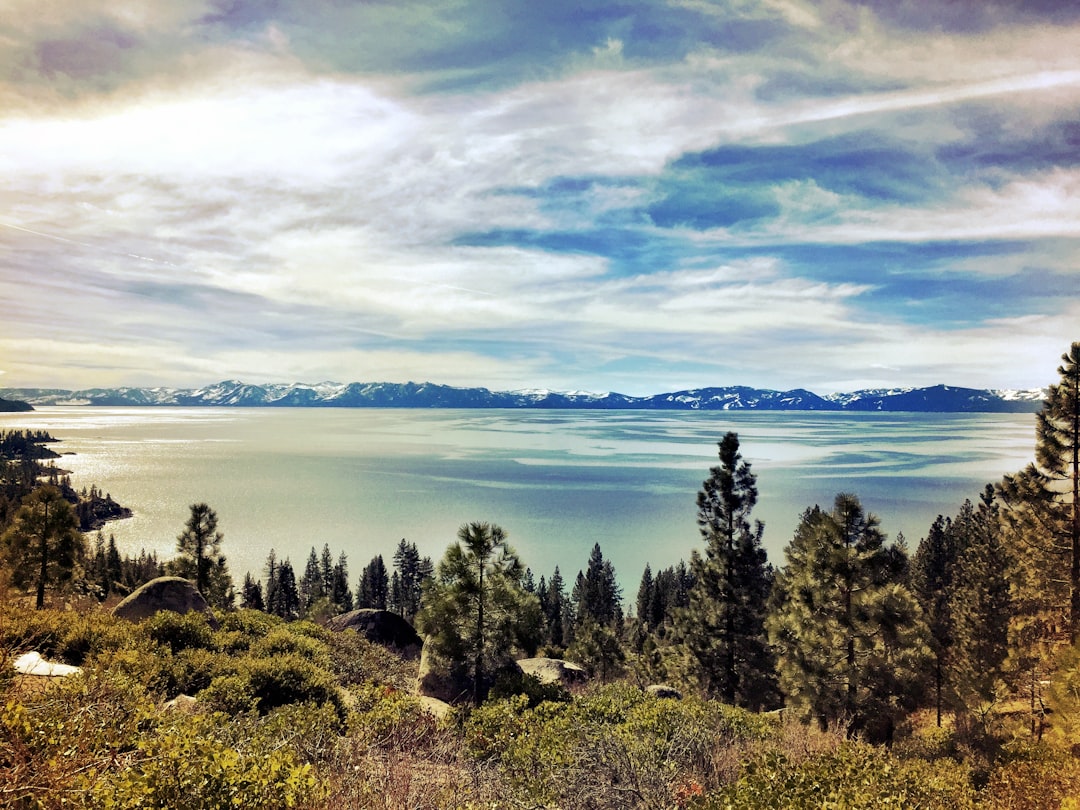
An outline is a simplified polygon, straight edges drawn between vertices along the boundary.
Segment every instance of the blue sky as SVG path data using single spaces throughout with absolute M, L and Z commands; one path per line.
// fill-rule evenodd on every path
M 1059 356 L 1080 334 L 1080 9 L 1051 2 L 822 0 L 561 2 L 277 0 L 137 0 L 116 4 L 8 0 L 0 30 L 0 387 L 197 386 L 232 377 L 254 382 L 427 380 L 446 384 L 651 393 L 717 384 L 842 391 L 868 387 L 949 384 L 1030 389 L 1052 382 Z

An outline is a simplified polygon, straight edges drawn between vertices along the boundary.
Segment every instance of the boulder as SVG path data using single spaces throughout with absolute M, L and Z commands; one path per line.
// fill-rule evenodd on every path
M 47 661 L 37 652 L 28 652 L 15 659 L 13 666 L 17 673 L 24 676 L 45 677 L 57 678 L 72 675 L 81 672 L 80 667 Z
M 143 585 L 128 596 L 114 608 L 113 613 L 117 617 L 137 622 L 151 617 L 161 611 L 170 611 L 183 614 L 193 611 L 204 613 L 212 629 L 218 629 L 219 625 L 205 599 L 191 581 L 177 577 L 159 577 Z
M 430 715 L 438 721 L 444 721 L 451 716 L 454 710 L 452 706 L 448 703 L 433 697 L 421 695 L 418 699 L 422 708 Z
M 585 682 L 588 678 L 587 671 L 579 665 L 560 659 L 540 657 L 517 660 L 517 664 L 525 674 L 535 677 L 543 683 L 559 683 L 566 686 Z
M 434 698 L 449 704 L 468 702 L 472 696 L 472 679 L 465 673 L 451 671 L 449 667 L 434 654 L 429 643 L 425 643 L 422 648 L 419 665 L 416 689 L 417 694 L 422 697 Z
M 176 712 L 187 715 L 193 714 L 197 711 L 199 702 L 197 698 L 185 694 L 181 694 L 163 704 L 163 710 L 171 712 Z
M 408 660 L 414 660 L 420 656 L 423 642 L 410 623 L 400 615 L 390 611 L 374 609 L 358 609 L 332 618 L 327 623 L 327 627 L 334 631 L 355 630 L 370 641 L 393 649 Z
M 645 688 L 646 693 L 655 697 L 668 699 L 681 700 L 683 696 L 680 691 L 671 686 L 664 684 L 654 684 Z

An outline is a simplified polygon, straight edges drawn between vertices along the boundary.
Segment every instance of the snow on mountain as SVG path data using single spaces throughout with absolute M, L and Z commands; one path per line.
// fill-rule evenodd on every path
M 865 390 L 821 396 L 802 388 L 785 391 L 738 386 L 692 389 L 636 398 L 614 392 L 558 391 L 537 388 L 495 393 L 485 388 L 461 388 L 430 383 L 340 383 L 334 382 L 252 385 L 233 379 L 190 390 L 162 387 L 70 390 L 50 389 L 0 389 L 0 397 L 25 401 L 35 405 L 154 406 L 484 408 L 731 410 L 817 410 L 955 412 L 1036 412 L 1045 396 L 1042 390 L 989 390 L 940 385 L 926 388 L 898 388 Z

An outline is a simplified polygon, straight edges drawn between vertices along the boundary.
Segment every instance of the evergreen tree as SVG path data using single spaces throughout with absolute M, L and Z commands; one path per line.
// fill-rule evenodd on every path
M 21 588 L 32 587 L 36 593 L 35 605 L 38 610 L 43 609 L 46 588 L 51 586 L 62 587 L 81 577 L 81 563 L 85 554 L 85 541 L 78 529 L 78 522 L 74 510 L 57 487 L 43 484 L 27 496 L 15 514 L 13 522 L 0 540 L 0 546 L 7 561 L 15 586 Z
M 321 596 L 329 597 L 333 590 L 333 579 L 334 563 L 332 554 L 328 544 L 324 543 L 324 547 L 321 553 L 319 565 Z
M 530 655 L 535 653 L 541 621 L 537 597 L 522 590 L 523 567 L 500 526 L 486 523 L 470 523 L 459 528 L 457 542 L 449 547 L 438 567 L 437 577 L 425 593 L 422 608 L 417 617 L 417 625 L 435 654 L 469 676 L 472 685 L 474 705 L 479 705 L 488 690 L 491 674 L 510 661 L 515 648 Z
M 348 584 L 348 569 L 346 555 L 342 552 L 332 571 L 331 599 L 337 613 L 344 613 L 353 610 L 353 595 Z
M 305 566 L 304 572 L 298 584 L 298 590 L 302 613 L 307 614 L 315 603 L 327 595 L 320 565 L 319 558 L 313 545 L 310 550 Z
M 548 586 L 548 595 L 547 606 L 544 612 L 544 618 L 547 631 L 548 642 L 555 647 L 562 648 L 566 640 L 566 625 L 567 597 L 564 581 L 558 566 L 556 566 Z
M 211 606 L 231 609 L 234 598 L 233 587 L 225 558 L 221 552 L 222 533 L 217 530 L 217 514 L 205 502 L 190 505 L 190 514 L 183 531 L 177 538 L 177 547 L 180 557 L 170 562 L 167 568 L 171 574 L 193 580 L 197 588 Z
M 946 683 L 946 672 L 953 644 L 952 587 L 954 574 L 960 551 L 956 546 L 951 519 L 939 515 L 932 525 L 926 537 L 920 543 L 913 560 L 911 581 L 913 593 L 920 605 L 926 622 L 933 656 L 936 720 L 941 727 Z
M 266 576 L 266 583 L 264 603 L 266 612 L 275 615 L 282 615 L 282 597 L 278 572 L 279 565 L 275 552 L 272 548 L 268 555 L 265 572 Z
M 277 589 L 277 607 L 276 614 L 285 619 L 291 621 L 300 617 L 301 603 L 294 570 L 289 559 L 287 558 L 277 565 L 276 575 Z
M 424 586 L 433 577 L 434 567 L 430 557 L 421 557 L 415 543 L 408 543 L 402 538 L 394 555 L 394 563 L 398 582 L 394 589 L 395 593 L 391 603 L 392 609 L 411 621 L 419 610 Z
M 816 718 L 823 727 L 840 720 L 850 733 L 865 730 L 872 738 L 889 739 L 898 714 L 914 706 L 919 676 L 930 656 L 919 606 L 906 586 L 892 578 L 897 571 L 875 517 L 865 513 L 855 495 L 839 494 L 830 513 L 816 506 L 806 511 L 785 553 L 786 564 L 776 578 L 766 626 L 777 649 L 780 685 L 789 705 L 804 716 Z
M 110 534 L 108 540 L 106 550 L 106 579 L 109 584 L 106 595 L 112 591 L 118 583 L 122 582 L 124 578 L 124 568 L 122 560 L 117 547 L 114 535 Z M 156 566 L 156 556 L 154 565 Z
M 262 611 L 266 609 L 263 597 L 263 591 L 261 583 L 253 579 L 249 571 L 245 575 L 241 593 L 241 607 L 247 609 L 258 610 Z
M 615 570 L 610 561 L 605 560 L 598 542 L 593 546 L 585 573 L 579 572 L 572 595 L 576 608 L 576 617 L 579 622 L 589 619 L 599 625 L 621 628 L 623 617 L 621 601 L 621 590 L 618 585 Z
M 356 598 L 358 608 L 372 608 L 382 610 L 387 610 L 389 591 L 389 578 L 382 556 L 378 555 L 372 559 L 363 571 L 358 587 Z
M 959 537 L 960 552 L 952 584 L 953 645 L 951 666 L 957 710 L 965 719 L 995 700 L 1008 652 L 1008 632 L 1012 609 L 1009 576 L 1011 561 L 1001 536 L 992 486 L 988 486 L 977 510 L 968 501 L 952 524 Z
M 651 567 L 647 562 L 639 586 L 636 599 L 636 612 L 638 620 L 651 630 L 655 628 L 655 623 L 653 622 L 652 607 L 656 601 L 657 593 Z
M 1075 342 L 1062 357 L 1063 364 L 1057 370 L 1061 381 L 1050 386 L 1036 423 L 1036 457 L 1034 462 L 1016 475 L 1006 476 L 999 488 L 999 494 L 1006 507 L 1005 515 L 1012 525 L 1014 536 L 1026 546 L 1024 556 L 1037 558 L 1032 561 L 1043 570 L 1044 614 L 1058 613 L 1061 620 L 1045 619 L 1048 625 L 1062 624 L 1073 641 L 1080 632 L 1080 342 Z
M 737 434 L 729 431 L 718 445 L 721 465 L 713 467 L 697 496 L 697 522 L 706 545 L 704 557 L 695 550 L 690 562 L 694 583 L 689 592 L 689 607 L 677 613 L 674 646 L 686 675 L 704 692 L 729 704 L 758 709 L 778 702 L 775 678 L 775 666 L 764 628 L 771 574 L 761 542 L 763 524 L 757 520 L 751 528 L 750 514 L 757 501 L 756 478 L 740 454 Z

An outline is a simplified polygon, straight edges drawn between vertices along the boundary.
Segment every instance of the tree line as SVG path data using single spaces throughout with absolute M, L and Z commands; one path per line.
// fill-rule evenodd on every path
M 762 545 L 763 524 L 752 517 L 758 496 L 756 477 L 742 454 L 737 433 L 728 432 L 718 444 L 718 460 L 697 494 L 697 522 L 703 547 L 675 566 L 642 574 L 631 614 L 625 616 L 617 574 L 597 544 L 569 587 L 559 567 L 537 579 L 516 554 L 501 526 L 480 522 L 464 524 L 438 564 L 401 539 L 388 568 L 381 554 L 371 559 L 351 589 L 346 554 L 312 548 L 299 578 L 291 562 L 270 552 L 261 580 L 246 574 L 238 603 L 289 618 L 320 618 L 360 606 L 393 610 L 412 620 L 447 666 L 470 679 L 475 701 L 483 698 L 494 677 L 514 656 L 544 654 L 580 662 L 601 680 L 623 677 L 672 683 L 733 705 L 758 710 L 786 706 L 808 721 L 887 741 L 904 715 L 921 706 L 952 715 L 972 735 L 992 736 L 994 719 L 1023 700 L 1034 736 L 1042 733 L 1051 677 L 1080 633 L 1080 343 L 1071 344 L 1036 420 L 1036 454 L 1032 463 L 935 521 L 912 554 L 902 536 L 891 541 L 854 493 L 838 493 L 831 504 L 806 508 L 778 566 L 770 563 Z M 114 545 L 99 539 L 88 554 L 72 506 L 55 486 L 37 485 L 6 518 L 1 547 L 14 584 L 34 592 L 40 607 L 47 586 L 68 586 L 92 573 L 100 588 L 157 571 L 191 578 L 214 606 L 229 609 L 237 603 L 213 509 L 196 503 L 177 541 L 178 557 L 162 565 L 145 558 L 118 566 Z M 5 493 L 18 486 L 25 457 L 6 458 L 0 470 Z

